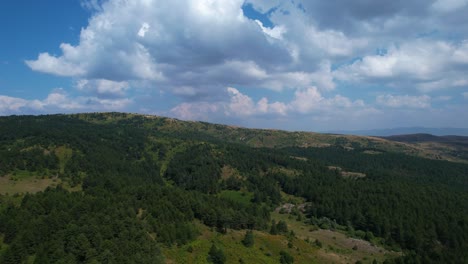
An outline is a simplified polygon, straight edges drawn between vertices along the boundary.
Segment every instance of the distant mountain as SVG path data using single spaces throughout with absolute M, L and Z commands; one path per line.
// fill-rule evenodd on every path
M 436 136 L 429 134 L 410 134 L 408 135 L 397 135 L 393 136 L 383 137 L 382 138 L 393 141 L 398 142 L 406 143 L 431 152 L 446 158 L 446 159 L 453 160 L 461 159 L 462 160 L 468 160 L 468 137 L 464 136 Z
M 429 134 L 410 134 L 406 135 L 398 135 L 383 137 L 383 138 L 394 141 L 410 143 L 436 142 L 454 145 L 463 145 L 468 146 L 468 137 L 466 136 L 437 136 Z
M 420 134 L 429 134 L 437 136 L 453 135 L 462 136 L 468 136 L 468 128 L 437 128 L 415 127 L 404 127 L 400 128 L 381 129 L 367 130 L 342 130 L 328 131 L 325 133 L 344 134 L 355 135 L 376 136 L 383 137 L 397 135 Z

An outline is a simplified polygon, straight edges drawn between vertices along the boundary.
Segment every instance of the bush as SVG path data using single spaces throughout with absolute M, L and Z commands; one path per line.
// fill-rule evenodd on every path
M 253 232 L 250 230 L 248 230 L 245 235 L 243 241 L 242 239 L 242 244 L 247 247 L 253 247 L 254 243 L 254 239 Z
M 281 251 L 280 254 L 280 263 L 283 264 L 290 264 L 294 263 L 294 258 L 288 253 L 284 251 Z
M 224 264 L 226 260 L 226 257 L 222 249 L 218 249 L 213 243 L 208 254 L 207 261 L 214 264 Z

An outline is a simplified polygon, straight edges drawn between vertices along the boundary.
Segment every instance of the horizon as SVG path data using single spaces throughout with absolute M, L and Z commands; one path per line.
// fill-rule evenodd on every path
M 468 129 L 468 110 L 468 2 L 443 0 L 378 3 L 374 1 L 338 1 L 331 3 L 316 1 L 280 1 L 238 0 L 232 1 L 186 0 L 172 3 L 158 0 L 108 0 L 40 1 L 17 0 L 0 2 L 0 21 L 5 40 L 0 45 L 0 115 L 52 114 L 113 111 L 165 116 L 182 120 L 199 121 L 253 128 L 279 129 L 289 131 L 336 131 L 385 130 L 401 128 Z
M 3 116 L 0 115 L 0 117 L 31 116 L 66 115 L 100 114 L 110 114 L 115 113 L 119 114 L 136 115 L 147 117 L 167 118 L 183 122 L 205 122 L 213 125 L 217 125 L 240 128 L 242 129 L 263 130 L 272 130 L 290 132 L 327 134 L 365 136 L 370 136 L 383 137 L 404 135 L 425 134 L 436 136 L 464 136 L 468 137 L 468 128 L 460 127 L 400 127 L 376 129 L 356 130 L 300 130 L 293 130 L 264 127 L 245 126 L 227 123 L 217 123 L 208 121 L 196 120 L 185 120 L 175 117 L 166 116 L 160 115 L 131 112 L 77 112 L 75 113 L 47 113 L 45 114 L 41 113 L 37 114 L 19 115 L 15 114 Z M 394 131 L 405 131 L 400 133 Z M 453 132 L 446 132 L 451 131 Z

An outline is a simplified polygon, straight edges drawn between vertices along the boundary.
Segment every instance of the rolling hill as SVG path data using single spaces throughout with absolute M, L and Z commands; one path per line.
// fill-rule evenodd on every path
M 420 149 L 425 150 L 437 156 L 445 159 L 450 160 L 465 162 L 468 160 L 468 137 L 462 136 L 436 136 L 429 134 L 410 134 L 406 135 L 396 135 L 383 138 L 393 141 L 407 143 Z
M 207 263 L 387 263 L 466 263 L 468 242 L 468 165 L 433 149 L 419 145 L 423 139 L 433 142 L 438 138 L 425 135 L 390 139 L 301 132 L 250 129 L 199 122 L 188 122 L 162 117 L 120 113 L 88 113 L 90 114 L 0 117 L 0 263 Z M 463 138 L 439 139 L 447 144 L 461 145 Z

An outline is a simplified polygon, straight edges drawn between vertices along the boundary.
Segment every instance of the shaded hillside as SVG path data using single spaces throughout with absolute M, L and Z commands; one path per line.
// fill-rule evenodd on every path
M 396 135 L 383 138 L 393 141 L 408 143 L 418 148 L 426 150 L 431 152 L 441 157 L 449 160 L 464 161 L 464 162 L 468 161 L 468 137 L 462 136 L 436 136 L 429 134 L 411 134 L 407 135 Z
M 0 117 L 0 201 L 0 263 L 158 263 L 196 260 L 201 263 L 216 258 L 231 263 L 255 261 L 278 263 L 280 259 L 295 259 L 300 263 L 334 263 L 386 261 L 390 263 L 466 263 L 468 259 L 468 164 L 422 158 L 418 150 L 407 143 L 394 143 L 385 139 L 270 130 L 254 130 L 197 122 L 185 122 L 168 118 L 117 113 Z M 247 230 L 254 230 L 253 242 L 243 244 Z M 294 209 L 285 212 L 276 209 L 285 207 Z
M 429 134 L 438 136 L 453 135 L 464 136 L 468 136 L 468 128 L 438 128 L 416 127 L 404 127 L 400 128 L 385 129 L 365 130 L 361 130 L 339 131 L 333 131 L 333 133 L 358 135 L 386 137 L 394 135 L 398 135 L 421 134 Z
M 156 116 L 113 113 L 102 115 L 72 115 L 86 121 L 102 123 L 102 122 L 115 124 L 127 118 L 138 119 L 144 121 L 144 126 L 167 135 L 177 136 L 197 140 L 217 140 L 225 142 L 244 144 L 254 147 L 281 148 L 286 147 L 319 147 L 342 146 L 350 149 L 359 148 L 365 148 L 374 153 L 387 152 L 399 152 L 411 155 L 433 159 L 445 159 L 455 161 L 464 161 L 465 157 L 453 156 L 452 153 L 443 153 L 443 155 L 436 149 L 434 150 L 429 147 L 421 147 L 416 145 L 403 142 L 399 142 L 377 137 L 345 135 L 333 134 L 325 134 L 309 132 L 291 132 L 279 130 L 257 129 L 250 129 L 239 127 L 214 124 L 204 122 L 184 121 L 171 118 L 160 117 Z
M 406 135 L 396 135 L 385 137 L 383 137 L 383 138 L 394 141 L 410 143 L 436 142 L 441 143 L 450 144 L 456 146 L 468 146 L 468 137 L 462 136 L 450 136 L 452 135 L 444 136 L 436 136 L 429 134 L 408 134 Z

